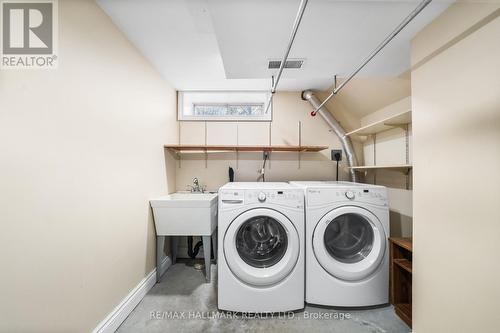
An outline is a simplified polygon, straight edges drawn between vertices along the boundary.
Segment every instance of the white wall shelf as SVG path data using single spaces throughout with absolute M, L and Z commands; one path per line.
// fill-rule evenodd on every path
M 348 136 L 367 136 L 376 134 L 393 128 L 400 127 L 405 128 L 411 121 L 411 109 L 406 111 L 402 112 L 395 115 L 373 123 L 367 125 L 352 131 L 346 134 Z
M 377 170 L 381 169 L 398 171 L 402 172 L 407 173 L 412 169 L 412 165 L 408 164 L 403 164 L 405 165 L 382 165 L 362 166 L 357 166 L 349 168 L 352 169 L 356 171 L 364 172 L 372 170 Z
M 203 152 L 201 153 L 210 152 L 319 152 L 328 148 L 328 146 L 298 146 L 276 145 L 265 146 L 231 145 L 179 145 L 175 144 L 173 145 L 165 145 L 164 147 L 173 151 L 181 153 L 186 152 Z

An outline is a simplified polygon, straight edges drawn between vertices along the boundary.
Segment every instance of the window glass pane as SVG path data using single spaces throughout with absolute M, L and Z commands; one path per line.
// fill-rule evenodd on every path
M 264 104 L 234 104 L 236 105 L 228 104 L 193 104 L 193 113 L 195 116 L 216 117 L 258 117 L 263 115 L 264 111 Z
M 228 111 L 227 105 L 201 105 L 195 104 L 193 108 L 194 110 L 194 115 L 199 116 L 223 116 L 227 115 L 227 109 Z
M 269 92 L 255 91 L 188 91 L 184 92 L 179 92 L 179 112 L 178 119 L 187 121 L 191 120 L 218 121 L 233 120 L 268 121 L 272 121 L 272 102 L 269 108 L 267 105 L 269 98 Z
M 239 116 L 248 116 L 250 117 L 255 116 L 259 116 L 263 115 L 264 111 L 264 105 L 262 104 L 254 105 L 256 104 L 249 104 L 245 105 L 241 104 L 243 105 L 229 105 L 228 115 Z
M 268 216 L 258 216 L 250 219 L 241 225 L 236 236 L 236 247 L 239 255 L 249 266 L 260 268 L 264 268 L 272 266 L 279 262 L 285 254 L 287 247 L 287 234 L 284 228 L 280 222 Z
M 324 243 L 327 251 L 332 257 L 341 262 L 346 263 L 356 263 L 366 258 L 372 249 L 374 237 L 373 229 L 369 221 L 362 216 L 357 214 L 349 213 L 338 216 L 330 222 L 325 231 L 324 238 Z

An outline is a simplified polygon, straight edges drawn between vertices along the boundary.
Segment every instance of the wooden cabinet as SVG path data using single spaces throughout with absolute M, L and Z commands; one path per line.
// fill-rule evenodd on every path
M 391 302 L 394 306 L 396 314 L 411 327 L 412 325 L 412 238 L 390 238 L 390 278 L 391 282 L 390 286 Z

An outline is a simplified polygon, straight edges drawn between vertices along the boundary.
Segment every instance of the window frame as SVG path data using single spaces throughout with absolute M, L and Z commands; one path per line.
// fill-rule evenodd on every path
M 272 102 L 267 114 L 256 116 L 217 116 L 195 115 L 186 113 L 186 100 L 191 104 L 191 108 L 197 105 L 259 105 L 263 104 L 264 109 L 266 108 L 266 104 L 269 99 L 270 92 L 266 91 L 214 91 L 192 90 L 186 91 L 178 91 L 178 105 L 177 120 L 180 121 L 226 122 L 272 122 L 273 118 L 273 104 Z M 237 100 L 231 101 L 227 99 L 236 98 L 238 94 L 242 95 L 247 94 L 249 95 L 249 101 Z M 204 102 L 201 95 L 211 95 L 212 93 L 216 101 L 213 100 Z M 195 101 L 189 101 L 189 95 L 191 95 L 190 99 Z M 220 93 L 219 97 L 215 96 Z M 199 97 L 195 95 L 199 93 Z

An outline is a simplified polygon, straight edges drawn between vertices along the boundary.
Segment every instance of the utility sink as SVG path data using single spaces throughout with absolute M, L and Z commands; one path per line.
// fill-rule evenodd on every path
M 217 217 L 218 197 L 217 193 L 207 193 L 177 192 L 168 195 L 150 200 L 150 203 L 153 210 L 156 232 L 158 236 L 181 236 L 186 235 L 211 236 L 217 225 Z

